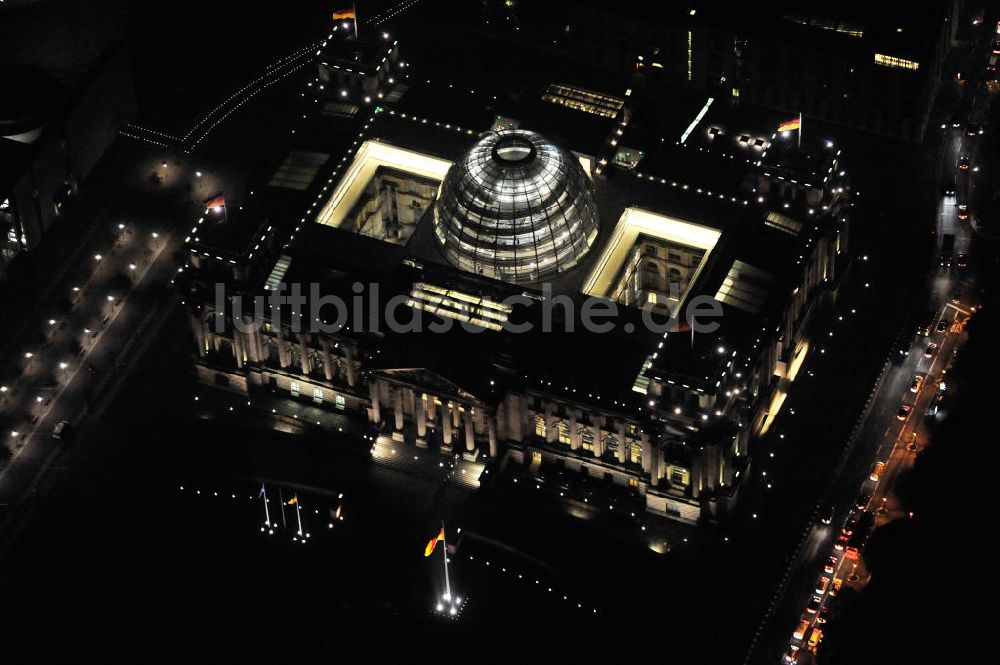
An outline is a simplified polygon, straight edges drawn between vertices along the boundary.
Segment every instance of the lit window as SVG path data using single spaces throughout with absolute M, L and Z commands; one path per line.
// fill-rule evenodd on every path
M 548 102 L 588 113 L 610 118 L 615 117 L 624 105 L 624 100 L 618 97 L 608 95 L 577 87 L 558 84 L 550 84 L 541 99 Z
M 581 446 L 585 450 L 593 452 L 595 440 L 592 431 L 588 428 L 582 428 L 580 432 Z
M 322 388 L 316 387 L 313 391 L 313 398 L 314 402 L 318 403 L 322 403 L 324 399 L 323 390 Z
M 558 439 L 559 443 L 567 445 L 571 445 L 571 437 L 569 425 L 564 421 L 559 421 L 557 425 Z
M 337 394 L 334 401 L 336 408 L 340 409 L 344 409 L 346 406 L 346 401 L 344 395 Z
M 292 381 L 290 384 L 290 392 L 292 396 L 299 396 L 300 392 L 300 386 L 298 382 Z
M 876 64 L 886 67 L 913 70 L 918 70 L 920 66 L 919 62 L 909 60 L 893 56 L 876 53 L 873 58 Z
M 542 437 L 546 437 L 547 433 L 547 429 L 544 417 L 540 415 L 535 415 L 535 432 L 536 436 Z

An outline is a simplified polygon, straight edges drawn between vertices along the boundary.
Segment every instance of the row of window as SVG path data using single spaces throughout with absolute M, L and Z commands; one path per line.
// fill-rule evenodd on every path
M 641 445 L 636 441 L 626 441 L 626 459 L 630 462 L 637 465 L 642 463 Z M 558 420 L 555 424 L 558 442 L 565 445 L 572 445 L 570 427 L 566 421 Z M 595 437 L 593 431 L 589 428 L 580 428 L 580 446 L 587 451 L 594 452 Z M 605 452 L 616 453 L 620 445 L 619 438 L 611 434 L 605 434 L 600 438 Z M 541 438 L 547 438 L 548 427 L 543 416 L 535 415 L 535 435 Z M 638 430 L 636 425 L 630 425 L 630 434 L 637 434 Z
M 313 387 L 312 398 L 315 403 L 322 404 L 326 399 L 326 391 L 320 387 Z M 346 399 L 342 394 L 333 392 L 333 402 L 337 409 L 344 409 L 346 406 Z M 290 395 L 298 398 L 301 394 L 301 387 L 299 382 L 295 381 L 290 381 Z

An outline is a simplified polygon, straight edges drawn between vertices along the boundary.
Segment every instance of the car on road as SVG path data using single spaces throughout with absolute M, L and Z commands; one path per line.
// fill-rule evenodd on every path
M 815 593 L 820 596 L 824 594 L 829 586 L 830 582 L 830 577 L 824 576 L 819 579 L 815 588 Z
M 926 375 L 922 373 L 918 373 L 914 378 L 911 384 L 910 392 L 914 393 L 918 393 L 923 386 L 926 376 Z
M 823 637 L 822 630 L 817 627 L 814 627 L 807 641 L 807 648 L 811 651 L 815 652 L 817 648 Z
M 817 624 L 826 624 L 829 620 L 830 616 L 830 612 L 829 608 L 825 607 L 817 614 L 816 620 Z
M 932 401 L 928 408 L 927 413 L 927 417 L 933 417 L 937 415 L 940 409 L 940 404 L 945 394 L 939 392 Z
M 835 551 L 844 551 L 845 548 L 849 540 L 849 534 L 841 533 L 838 537 L 834 545 Z
M 817 614 L 822 605 L 822 598 L 817 596 L 813 596 L 810 600 L 806 607 L 806 611 L 810 614 Z
M 835 510 L 834 506 L 830 505 L 823 508 L 821 514 L 821 523 L 825 525 L 830 525 L 833 521 Z
M 955 185 L 954 181 L 948 181 L 944 184 L 943 191 L 943 195 L 946 197 L 953 197 L 955 194 Z
M 937 343 L 930 343 L 925 347 L 924 354 L 924 358 L 932 358 L 936 352 L 938 347 Z
M 876 461 L 872 468 L 869 476 L 869 480 L 873 482 L 878 482 L 886 466 L 885 462 L 880 461 Z
M 968 157 L 964 156 L 959 159 L 958 164 L 958 170 L 969 170 L 969 161 Z
M 61 439 L 68 438 L 70 434 L 70 424 L 66 420 L 61 420 L 53 426 L 52 438 L 57 439 Z
M 810 628 L 811 624 L 810 620 L 802 617 L 793 634 L 793 638 L 797 640 L 804 640 Z
M 836 568 L 838 561 L 838 557 L 835 555 L 831 555 L 828 559 L 824 566 L 824 572 L 828 574 L 833 574 Z
M 957 207 L 957 215 L 958 219 L 963 220 L 968 219 L 969 215 L 968 210 L 968 206 L 965 204 L 959 204 Z
M 946 319 L 942 318 L 938 323 L 936 328 L 937 332 L 946 332 L 950 326 L 950 322 Z
M 896 416 L 897 420 L 904 421 L 906 420 L 912 410 L 912 406 L 908 404 L 902 404 L 897 412 Z
M 798 662 L 799 656 L 799 650 L 798 646 L 790 646 L 783 656 L 783 662 L 789 665 L 793 665 Z
M 960 269 L 966 268 L 968 264 L 968 259 L 967 254 L 963 253 L 959 253 L 956 259 L 956 267 Z
M 871 499 L 870 495 L 863 493 L 858 496 L 855 505 L 856 510 L 860 511 L 864 511 Z
M 983 130 L 981 126 L 977 123 L 970 123 L 966 129 L 966 135 L 969 137 L 975 137 L 983 134 Z

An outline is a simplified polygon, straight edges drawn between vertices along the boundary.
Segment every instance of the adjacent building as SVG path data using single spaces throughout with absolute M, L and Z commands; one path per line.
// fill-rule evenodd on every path
M 114 140 L 120 126 L 131 118 L 136 110 L 127 50 L 116 46 L 108 51 L 81 75 L 70 82 L 58 79 L 40 67 L 24 64 L 0 66 L 0 83 L 4 88 L 0 100 L 0 279 L 20 253 L 35 248 L 59 217 L 82 183 Z

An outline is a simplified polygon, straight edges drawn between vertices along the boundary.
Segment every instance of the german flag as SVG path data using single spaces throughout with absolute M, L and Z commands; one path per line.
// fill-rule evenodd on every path
M 294 495 L 290 500 L 286 502 L 286 505 L 296 505 L 298 502 L 297 495 Z
M 801 128 L 801 118 L 797 118 L 792 120 L 781 123 L 778 128 L 778 132 L 798 130 Z
M 429 541 L 425 549 L 424 557 L 430 557 L 433 553 L 436 547 L 436 544 L 445 540 L 445 531 L 443 526 L 438 534 Z
M 220 194 L 214 196 L 209 198 L 204 201 L 204 207 L 206 210 L 210 210 L 218 208 L 224 208 L 226 204 L 224 196 L 221 192 Z
M 332 17 L 334 21 L 340 20 L 351 19 L 355 19 L 356 17 L 355 11 L 352 9 L 340 9 L 342 10 L 337 10 L 332 13 Z

